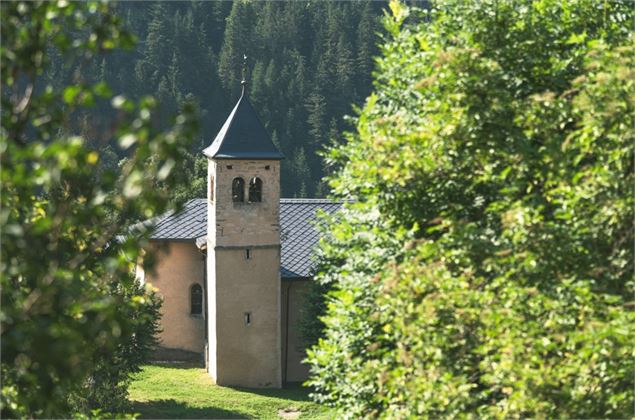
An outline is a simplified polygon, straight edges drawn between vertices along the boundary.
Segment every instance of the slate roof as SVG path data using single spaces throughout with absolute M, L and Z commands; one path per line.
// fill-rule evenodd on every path
M 281 255 L 281 277 L 287 278 L 311 277 L 313 265 L 311 257 L 313 248 L 319 240 L 319 235 L 314 226 L 317 220 L 316 213 L 320 209 L 327 213 L 333 213 L 341 207 L 341 203 L 317 199 L 281 199 L 280 203 Z
M 341 207 L 341 203 L 323 199 L 280 199 L 281 277 L 286 278 L 302 278 L 311 276 L 313 267 L 311 256 L 313 248 L 318 242 L 319 236 L 314 226 L 318 210 L 322 210 L 328 213 L 333 213 Z M 206 199 L 195 199 L 186 203 L 182 211 L 177 214 L 169 213 L 159 218 L 151 238 L 158 241 L 173 241 L 201 243 L 206 234 L 207 228 L 207 206 Z
M 170 212 L 164 215 L 159 217 L 154 229 L 151 239 L 158 240 L 165 240 L 187 242 L 194 240 L 199 237 L 206 235 L 207 231 L 207 208 L 205 199 L 195 199 L 187 202 L 179 213 Z
M 243 90 L 242 95 L 210 146 L 203 150 L 203 154 L 209 157 L 219 159 L 283 159 L 284 155 L 276 148 Z

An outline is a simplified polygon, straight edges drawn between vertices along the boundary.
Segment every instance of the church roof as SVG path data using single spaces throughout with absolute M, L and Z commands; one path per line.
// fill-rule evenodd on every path
M 312 257 L 313 250 L 319 239 L 319 235 L 314 225 L 318 220 L 316 216 L 319 209 L 327 213 L 333 213 L 341 208 L 341 203 L 320 199 L 281 199 L 280 204 L 281 254 L 281 277 L 286 278 L 311 277 L 313 265 Z
M 319 235 L 314 226 L 318 219 L 316 215 L 319 209 L 328 213 L 333 213 L 341 207 L 341 203 L 323 199 L 280 199 L 281 273 L 282 278 L 298 278 L 311 277 L 313 266 L 311 257 L 313 250 L 319 239 Z M 201 240 L 207 234 L 207 206 L 206 199 L 195 199 L 186 203 L 182 211 L 178 213 L 169 213 L 159 218 L 155 226 L 151 240 L 162 241 L 197 242 L 197 239 Z
M 195 199 L 187 202 L 179 213 L 169 212 L 162 216 L 158 216 L 151 239 L 156 240 L 164 240 L 188 242 L 194 240 L 199 237 L 207 234 L 207 208 L 205 199 Z
M 222 159 L 283 159 L 284 155 L 276 148 L 244 91 L 240 98 L 210 146 L 203 150 L 203 154 L 211 158 Z

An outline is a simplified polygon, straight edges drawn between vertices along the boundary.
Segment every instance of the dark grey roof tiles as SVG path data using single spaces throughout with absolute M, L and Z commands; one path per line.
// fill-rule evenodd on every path
M 328 213 L 333 213 L 341 207 L 341 203 L 334 202 L 323 199 L 280 199 L 281 254 L 281 277 L 286 278 L 298 278 L 311 277 L 313 266 L 311 257 L 313 249 L 320 237 L 314 226 L 318 210 L 322 210 Z M 188 202 L 180 213 L 176 214 L 169 213 L 160 218 L 151 239 L 155 240 L 178 241 L 190 241 L 198 243 L 202 243 L 207 227 L 207 207 L 205 199 L 196 199 Z
M 196 240 L 198 237 L 206 235 L 207 229 L 207 209 L 205 199 L 197 199 L 195 200 L 190 200 L 179 213 L 169 213 L 159 219 L 159 221 L 156 225 L 153 233 L 150 239 L 159 240 L 184 241 Z
M 244 93 L 243 93 L 237 103 L 210 146 L 203 150 L 203 154 L 211 158 L 224 159 L 283 159 L 284 155 L 278 150 L 271 140 L 265 128 L 259 119 L 255 110 Z
M 341 203 L 333 202 L 328 200 L 310 199 L 281 199 L 280 207 L 281 247 L 281 277 L 286 278 L 295 278 L 308 277 L 312 275 L 313 264 L 311 257 L 314 246 L 318 243 L 319 235 L 314 226 L 317 220 L 316 214 L 319 209 L 332 214 L 341 207 Z

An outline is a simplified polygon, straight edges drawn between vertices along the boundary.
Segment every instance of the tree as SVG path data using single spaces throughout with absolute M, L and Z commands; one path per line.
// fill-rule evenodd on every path
M 318 93 L 312 93 L 306 100 L 305 106 L 308 113 L 307 123 L 308 127 L 308 135 L 314 145 L 324 144 L 324 137 L 326 137 L 326 126 L 327 124 L 325 120 L 326 116 L 326 98 Z
M 358 68 L 355 80 L 356 93 L 355 102 L 359 104 L 367 93 L 368 86 L 371 86 L 371 76 L 373 63 L 371 58 L 375 55 L 376 45 L 378 41 L 376 33 L 377 29 L 376 21 L 378 20 L 378 16 L 373 11 L 370 4 L 365 4 L 357 27 L 356 54 L 356 64 Z
M 291 157 L 292 163 L 291 161 L 292 166 L 291 167 L 292 173 L 291 175 L 295 181 L 296 185 L 295 189 L 299 192 L 298 197 L 301 198 L 306 198 L 306 185 L 309 180 L 310 176 L 310 170 L 307 164 L 307 160 L 306 155 L 303 148 L 300 147 Z
M 219 55 L 219 61 L 218 74 L 225 92 L 229 93 L 232 97 L 237 96 L 240 90 L 240 81 L 242 77 L 241 73 L 243 65 L 243 57 L 250 49 L 250 45 L 254 44 L 253 39 L 251 35 L 255 20 L 252 6 L 248 3 L 243 1 L 238 1 L 233 3 L 230 15 L 227 18 L 223 42 L 223 46 Z
M 77 410 L 121 408 L 130 374 L 136 371 L 152 345 L 157 324 L 158 299 L 152 291 L 140 286 L 131 273 L 149 233 L 142 230 L 125 235 L 124 227 L 135 220 L 146 219 L 167 210 L 169 187 L 182 180 L 170 170 L 185 152 L 196 127 L 189 108 L 177 118 L 174 127 L 159 132 L 153 123 L 153 98 L 143 98 L 138 104 L 122 96 L 113 96 L 105 83 L 90 84 L 78 70 L 76 79 L 60 89 L 51 85 L 43 75 L 50 64 L 49 53 L 79 70 L 109 50 L 132 47 L 135 38 L 125 30 L 109 4 L 97 2 L 3 2 L 1 31 L 2 129 L 0 133 L 1 167 L 1 261 L 2 385 L 0 408 L 3 417 L 69 417 Z M 130 156 L 119 174 L 110 169 L 96 170 L 102 154 L 87 147 L 85 140 L 74 134 L 68 119 L 97 103 L 111 102 L 114 128 L 110 133 L 119 152 Z M 152 188 L 159 179 L 168 189 Z
M 630 26 L 633 18 L 632 5 L 621 1 L 599 3 L 591 0 L 545 1 L 521 4 L 510 0 L 471 2 L 438 0 L 427 12 L 391 2 L 392 16 L 384 19 L 389 36 L 385 39 L 375 78 L 375 91 L 368 99 L 346 144 L 331 149 L 328 158 L 335 171 L 328 181 L 338 196 L 355 200 L 330 227 L 321 244 L 318 280 L 331 289 L 326 305 L 324 336 L 309 354 L 316 399 L 340 409 L 347 417 L 603 417 L 620 418 L 633 416 L 633 349 L 635 315 L 629 307 L 633 294 L 633 145 L 634 49 Z
M 150 12 L 151 19 L 148 25 L 148 32 L 143 50 L 143 59 L 138 62 L 136 67 L 137 79 L 140 82 L 145 82 L 154 85 L 160 82 L 161 75 L 165 74 L 171 58 L 169 53 L 172 35 L 168 32 L 171 28 L 169 21 L 169 6 L 162 2 L 156 2 L 152 4 Z

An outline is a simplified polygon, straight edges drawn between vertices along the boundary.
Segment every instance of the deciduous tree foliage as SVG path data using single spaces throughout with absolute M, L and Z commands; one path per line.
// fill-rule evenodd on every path
M 375 89 L 357 119 L 357 129 L 345 145 L 332 149 L 327 157 L 336 170 L 329 180 L 337 195 L 356 200 L 333 222 L 321 244 L 319 280 L 331 289 L 327 302 L 324 336 L 309 354 L 315 399 L 339 408 L 343 416 L 407 418 L 479 417 L 620 418 L 633 416 L 633 348 L 635 317 L 633 313 L 633 165 L 634 57 L 631 3 L 616 1 L 564 0 L 474 2 L 439 0 L 427 12 L 391 3 L 392 15 L 385 20 L 387 32 L 376 74 Z
M 79 411 L 88 414 L 94 409 L 123 410 L 131 372 L 135 372 L 153 344 L 160 302 L 151 290 L 144 290 L 130 273 L 140 255 L 146 232 L 135 232 L 118 239 L 128 222 L 151 217 L 167 210 L 168 191 L 154 187 L 159 180 L 168 188 L 180 180 L 171 170 L 186 151 L 196 126 L 189 112 L 178 117 L 174 126 L 159 132 L 153 123 L 154 99 L 145 97 L 137 104 L 122 96 L 113 97 L 106 83 L 91 83 L 81 71 L 103 53 L 118 47 L 131 47 L 135 39 L 125 30 L 106 2 L 2 2 L 1 32 L 2 128 L 0 132 L 1 169 L 0 176 L 2 188 L 0 218 L 1 240 L 1 363 L 2 385 L 0 408 L 3 417 L 68 417 Z M 109 132 L 103 134 L 115 140 L 116 152 L 130 156 L 120 171 L 97 170 L 100 158 L 114 152 L 91 149 L 69 124 L 73 115 L 90 106 L 114 108 Z M 43 76 L 55 60 L 73 64 L 77 70 L 71 84 L 51 86 Z

